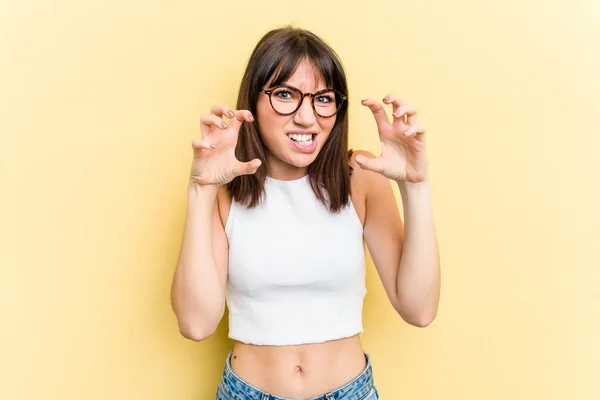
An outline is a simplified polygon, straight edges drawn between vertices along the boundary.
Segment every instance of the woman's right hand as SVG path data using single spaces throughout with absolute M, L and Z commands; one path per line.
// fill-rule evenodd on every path
M 227 184 L 237 176 L 249 174 L 254 174 L 261 164 L 260 159 L 254 159 L 248 162 L 241 162 L 236 158 L 235 153 L 239 130 L 244 121 L 251 122 L 255 121 L 252 114 L 246 110 L 233 111 L 226 105 L 219 105 L 211 108 L 211 113 L 201 117 L 202 139 L 196 139 L 192 140 L 193 154 L 193 159 L 190 176 L 190 184 L 211 185 L 221 186 Z M 231 118 L 229 125 L 224 122 L 223 117 Z

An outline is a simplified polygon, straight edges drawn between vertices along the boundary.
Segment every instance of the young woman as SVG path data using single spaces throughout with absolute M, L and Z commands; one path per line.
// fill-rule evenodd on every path
M 188 190 L 188 212 L 180 255 L 172 286 L 172 303 L 182 335 L 198 342 L 213 334 L 228 305 L 230 336 L 236 343 L 224 363 L 223 379 L 217 390 L 218 400 L 313 399 L 360 400 L 380 397 L 374 385 L 370 357 L 361 347 L 363 297 L 366 293 L 363 239 L 366 243 L 391 304 L 406 323 L 425 328 L 436 317 L 440 288 L 439 259 L 432 215 L 424 128 L 417 123 L 417 110 L 390 93 L 380 102 L 369 98 L 361 102 L 374 113 L 383 150 L 378 158 L 365 151 L 348 151 L 348 91 L 345 73 L 335 52 L 313 33 L 295 28 L 281 28 L 267 33 L 259 42 L 251 56 L 241 84 L 236 109 L 217 104 L 202 119 L 202 139 L 191 142 L 194 153 Z M 403 200 L 404 224 L 400 216 L 389 180 L 397 183 Z M 384 104 L 392 106 L 392 121 L 388 116 Z

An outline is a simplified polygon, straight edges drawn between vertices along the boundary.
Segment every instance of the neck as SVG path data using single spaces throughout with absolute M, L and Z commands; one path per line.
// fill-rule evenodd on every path
M 282 162 L 279 160 L 269 160 L 270 162 L 268 164 L 269 168 L 267 174 L 270 177 L 274 179 L 283 181 L 290 180 L 296 180 L 301 178 L 307 175 L 308 171 L 308 167 L 298 167 Z

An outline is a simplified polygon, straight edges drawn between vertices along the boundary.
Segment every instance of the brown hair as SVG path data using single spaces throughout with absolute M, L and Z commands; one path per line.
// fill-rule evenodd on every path
M 291 27 L 286 27 L 270 31 L 258 42 L 250 58 L 241 82 L 236 109 L 246 109 L 256 116 L 256 106 L 261 88 L 273 77 L 271 87 L 285 82 L 292 75 L 301 61 L 308 60 L 323 77 L 328 88 L 333 88 L 348 96 L 346 77 L 339 57 L 324 41 L 309 31 Z M 348 143 L 348 107 L 347 103 L 338 111 L 334 126 L 326 142 L 314 161 L 308 168 L 309 180 L 316 197 L 332 212 L 337 212 L 348 204 L 350 192 L 350 173 Z M 251 123 L 245 122 L 240 128 L 236 150 L 236 157 L 241 161 L 249 161 L 255 158 L 261 159 L 262 163 L 255 174 L 238 176 L 227 185 L 234 200 L 252 209 L 259 204 L 263 193 L 268 167 L 263 143 L 259 134 L 257 120 Z

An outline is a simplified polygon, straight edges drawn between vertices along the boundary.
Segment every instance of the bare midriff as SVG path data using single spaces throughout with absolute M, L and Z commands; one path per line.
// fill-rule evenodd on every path
M 236 375 L 254 387 L 276 396 L 299 399 L 314 397 L 336 389 L 351 381 L 361 373 L 366 367 L 366 362 L 359 335 L 317 344 L 308 344 L 289 346 L 258 346 L 235 342 L 231 358 L 231 366 Z

